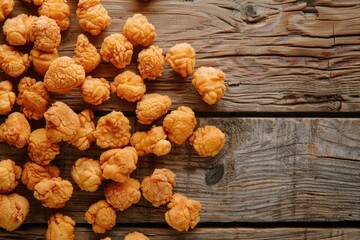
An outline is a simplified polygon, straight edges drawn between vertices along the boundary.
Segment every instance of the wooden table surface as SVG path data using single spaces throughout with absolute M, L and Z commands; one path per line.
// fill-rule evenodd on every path
M 62 210 L 45 209 L 21 183 L 15 191 L 27 197 L 32 205 L 25 224 L 13 232 L 0 231 L 0 239 L 45 239 L 46 223 L 51 214 L 58 211 L 70 216 L 76 221 L 76 239 L 99 239 L 106 236 L 121 240 L 125 234 L 134 230 L 143 232 L 152 239 L 360 239 L 360 13 L 360 0 L 220 0 L 153 0 L 146 2 L 138 0 L 102 0 L 111 18 L 111 26 L 98 37 L 89 36 L 90 41 L 99 49 L 104 38 L 113 33 L 120 33 L 126 19 L 135 13 L 142 13 L 155 25 L 158 36 L 155 41 L 167 53 L 170 47 L 183 41 L 190 42 L 197 52 L 196 67 L 209 66 L 221 68 L 227 75 L 226 83 L 227 91 L 223 99 L 216 105 L 209 106 L 204 103 L 191 84 L 191 78 L 181 78 L 166 66 L 163 77 L 155 81 L 146 81 L 148 93 L 156 92 L 166 94 L 173 100 L 172 110 L 182 105 L 191 106 L 196 113 L 199 127 L 208 124 L 216 125 L 226 133 L 226 143 L 224 148 L 215 158 L 200 158 L 189 144 L 175 145 L 169 155 L 162 157 L 148 156 L 139 158 L 138 168 L 132 176 L 140 181 L 156 168 L 167 167 L 177 174 L 175 191 L 200 201 L 203 206 L 200 225 L 187 233 L 179 233 L 168 226 L 164 220 L 165 206 L 155 208 L 142 198 L 138 204 L 123 212 L 118 212 L 118 223 L 114 229 L 102 235 L 94 234 L 84 219 L 84 213 L 91 204 L 103 197 L 103 186 L 95 193 L 82 192 L 75 183 L 73 197 Z M 132 121 L 132 132 L 149 128 L 137 123 L 134 112 L 135 104 L 120 100 L 113 94 L 110 100 L 100 106 L 89 106 L 82 99 L 78 88 L 65 95 L 52 95 L 52 101 L 62 100 L 78 112 L 85 108 L 93 108 L 98 118 L 113 110 L 123 111 Z M 54 162 L 60 168 L 62 177 L 71 181 L 70 170 L 75 160 L 80 157 L 98 158 L 103 151 L 93 144 L 90 150 L 82 152 L 67 144 L 61 143 L 61 153 Z M 75 14 L 77 1 L 67 0 L 71 8 L 71 27 L 62 34 L 62 42 L 59 48 L 60 55 L 72 56 L 77 36 L 81 33 Z M 0 159 L 12 159 L 22 166 L 28 160 L 27 149 L 19 149 L 0 143 Z M 103 63 L 91 75 L 95 77 L 104 77 L 110 81 L 121 72 L 110 64 Z M 20 0 L 16 0 L 16 6 L 10 18 L 22 12 L 36 14 L 37 8 Z M 141 49 L 136 48 L 132 63 L 127 69 L 137 71 L 136 56 Z M 44 120 L 30 122 L 33 129 L 44 126 Z M 11 79 L 16 85 L 19 80 L 10 78 L 0 71 L 0 80 Z M 42 79 L 31 70 L 26 75 Z M 20 48 L 27 53 L 31 46 Z M 0 43 L 5 43 L 2 33 Z M 1 117 L 0 124 L 6 118 Z

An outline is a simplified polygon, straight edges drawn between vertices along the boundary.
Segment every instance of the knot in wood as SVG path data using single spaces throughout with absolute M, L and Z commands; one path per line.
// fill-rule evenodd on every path
M 224 168 L 223 164 L 221 164 L 213 167 L 206 173 L 205 180 L 207 185 L 213 185 L 217 183 L 223 178 L 224 174 Z

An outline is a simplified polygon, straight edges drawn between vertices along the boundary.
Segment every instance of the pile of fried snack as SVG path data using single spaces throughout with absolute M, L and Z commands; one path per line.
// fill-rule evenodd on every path
M 165 214 L 165 220 L 170 226 L 179 231 L 185 231 L 196 226 L 200 219 L 199 214 L 201 203 L 174 192 L 176 174 L 168 169 L 155 169 L 151 175 L 144 178 L 141 183 L 129 175 L 137 168 L 138 157 L 150 154 L 163 157 L 171 151 L 171 144 L 183 144 L 187 139 L 201 157 L 212 157 L 219 153 L 225 142 L 225 134 L 215 126 L 203 126 L 194 131 L 196 124 L 195 114 L 190 107 L 181 106 L 167 114 L 171 106 L 171 100 L 168 96 L 154 93 L 147 95 L 144 80 L 155 80 L 162 75 L 165 61 L 176 72 L 185 77 L 192 74 L 192 83 L 207 104 L 214 104 L 221 99 L 225 91 L 225 75 L 221 70 L 210 67 L 200 67 L 194 73 L 195 61 L 195 51 L 189 43 L 181 43 L 173 46 L 165 58 L 161 47 L 151 44 L 156 37 L 155 28 L 142 14 L 136 14 L 126 20 L 122 33 L 112 34 L 104 39 L 99 53 L 84 34 L 79 35 L 75 47 L 75 54 L 72 58 L 59 56 L 57 49 L 61 41 L 61 32 L 69 27 L 70 8 L 65 0 L 24 0 L 39 6 L 39 17 L 22 14 L 6 20 L 3 26 L 3 33 L 8 45 L 0 45 L 0 67 L 9 76 L 18 77 L 26 73 L 31 63 L 38 74 L 44 76 L 43 82 L 29 77 L 23 77 L 18 84 L 18 97 L 13 91 L 13 84 L 8 80 L 0 82 L 0 114 L 9 116 L 0 126 L 0 141 L 21 148 L 27 146 L 30 159 L 22 168 L 10 159 L 0 161 L 0 227 L 10 231 L 17 229 L 26 219 L 29 209 L 29 203 L 27 199 L 15 193 L 11 193 L 21 181 L 45 207 L 58 209 L 63 207 L 73 194 L 72 183 L 60 177 L 60 169 L 51 163 L 59 153 L 59 143 L 63 141 L 71 144 L 81 150 L 88 150 L 92 142 L 104 150 L 98 160 L 85 157 L 77 159 L 71 171 L 72 180 L 84 191 L 95 192 L 105 178 L 110 180 L 104 191 L 105 199 L 93 203 L 85 214 L 85 219 L 96 233 L 104 233 L 116 225 L 116 212 L 125 210 L 138 202 L 142 196 L 156 208 L 167 203 L 168 210 Z M 155 120 L 165 115 L 162 126 L 152 126 L 148 132 L 136 132 L 131 135 L 131 127 L 129 119 L 120 111 L 114 111 L 104 116 L 100 117 L 96 125 L 93 121 L 94 115 L 90 108 L 76 114 L 66 103 L 58 101 L 49 106 L 51 93 L 62 94 L 67 93 L 79 87 L 84 101 L 93 105 L 98 105 L 108 100 L 110 93 L 116 93 L 118 97 L 130 102 L 137 102 L 136 115 L 139 123 L 149 125 Z M 99 0 L 80 0 L 76 12 L 80 27 L 92 35 L 97 35 L 110 25 L 110 17 Z M 110 84 L 105 78 L 94 78 L 89 74 L 103 61 L 112 63 L 117 69 L 122 69 L 131 63 L 134 47 L 140 45 L 145 47 L 138 55 L 138 66 L 139 74 L 129 71 L 121 72 Z M 60 213 L 55 213 L 49 218 L 46 239 L 73 239 L 75 222 L 71 218 Z M 0 21 L 4 20 L 14 7 L 14 0 L 0 0 Z M 44 117 L 46 121 L 46 126 L 32 131 L 28 120 L 38 120 Z M 19 51 L 14 47 L 23 45 L 33 41 L 33 48 L 29 55 Z M 127 235 L 125 239 L 148 239 L 144 234 L 134 232 Z M 21 112 L 12 112 L 12 107 L 16 103 L 20 106 Z

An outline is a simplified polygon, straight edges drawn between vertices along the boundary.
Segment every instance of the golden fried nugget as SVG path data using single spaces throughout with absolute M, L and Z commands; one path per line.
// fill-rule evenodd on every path
M 68 57 L 60 57 L 54 60 L 53 60 L 48 70 L 45 75 L 44 80 L 45 85 L 50 92 L 62 94 L 69 92 L 73 89 L 79 86 L 84 83 L 85 77 L 85 73 L 84 68 L 80 65 L 76 64 L 72 58 Z
M 20 166 L 15 165 L 15 162 L 9 159 L 5 160 L 0 161 L 0 192 L 1 194 L 8 193 L 12 191 L 17 187 L 18 183 L 18 179 L 20 179 L 22 171 Z
M 116 68 L 121 69 L 126 67 L 126 66 L 130 64 L 133 52 L 133 45 L 126 39 L 124 35 L 120 34 L 112 34 L 104 39 L 104 40 L 101 47 L 100 54 L 102 58 L 105 62 L 111 62 Z
M 111 205 L 104 200 L 100 200 L 95 203 L 91 205 L 85 214 L 85 220 L 90 224 L 92 224 L 92 228 L 95 233 L 104 233 L 108 230 L 110 230 L 115 226 L 116 222 L 116 213 L 115 209 L 112 208 Z
M 42 206 L 50 208 L 60 208 L 64 207 L 66 203 L 70 198 L 73 192 L 73 187 L 70 182 L 59 177 L 54 178 L 50 179 L 45 178 L 35 185 L 34 190 L 34 197 L 42 202 Z
M 224 146 L 225 142 L 225 134 L 218 128 L 214 126 L 211 126 L 207 125 L 196 130 L 189 139 L 190 143 L 201 157 L 213 157 L 219 153 Z
M 47 89 L 42 81 L 35 82 L 37 80 L 27 77 L 23 77 L 20 81 L 18 86 L 19 94 L 16 100 L 16 103 L 21 106 L 21 110 L 25 116 L 29 119 L 39 120 L 39 119 L 43 118 L 44 114 L 48 107 L 50 101 L 50 97 Z
M 4 123 L 3 122 L 0 126 L 0 142 L 7 142 L 8 144 L 16 146 L 18 148 L 22 148 L 27 144 L 28 144 L 31 131 L 31 128 L 29 123 L 25 117 L 24 116 L 24 115 L 18 112 L 14 112 L 9 115 L 8 116 Z
M 154 80 L 162 75 L 164 68 L 163 66 L 165 59 L 163 55 L 163 50 L 157 46 L 153 45 L 148 48 L 141 51 L 138 56 L 138 69 L 142 78 L 145 79 Z
M 48 221 L 48 227 L 46 233 L 46 240 L 73 240 L 74 238 L 74 229 L 75 223 L 73 219 L 60 213 L 56 213 L 52 215 Z
M 162 126 L 158 126 L 158 127 L 154 125 L 148 132 L 137 132 L 132 135 L 130 141 L 131 144 L 137 151 L 138 156 L 143 156 L 147 154 L 153 153 L 157 156 L 161 156 L 165 155 L 169 153 L 171 149 L 171 143 L 165 138 L 167 137 L 164 129 Z
M 81 126 L 80 120 L 78 115 L 68 106 L 64 102 L 56 101 L 44 114 L 46 121 L 46 134 L 49 140 L 55 142 L 65 141 L 69 142 L 74 138 L 78 131 Z
M 112 149 L 105 152 L 101 154 L 100 159 L 101 168 L 103 171 L 102 176 L 106 179 L 111 179 L 117 182 L 125 182 L 129 178 L 131 173 L 136 169 L 136 165 L 138 160 L 137 151 L 132 147 L 126 147 L 122 149 Z
M 34 42 L 34 48 L 45 52 L 53 52 L 55 48 L 56 48 L 60 45 L 61 39 L 60 28 L 57 24 L 56 21 L 46 16 L 40 16 L 40 17 L 36 19 L 31 23 L 30 28 L 30 41 Z
M 183 77 L 185 77 L 193 73 L 195 65 L 195 51 L 190 44 L 186 43 L 179 43 L 181 44 L 177 44 L 171 48 L 170 49 L 168 54 L 167 54 L 165 59 L 168 64 L 174 71 L 178 73 Z
M 55 59 L 59 57 L 59 54 L 57 49 L 56 48 L 51 52 L 44 52 L 37 49 L 32 49 L 30 52 L 30 59 L 33 64 L 35 71 L 40 75 L 44 76 L 49 68 L 51 64 Z
M 168 169 L 165 168 L 161 169 L 155 169 L 151 176 L 146 176 L 141 183 L 141 187 L 142 193 L 145 199 L 152 203 L 153 207 L 158 207 L 170 201 L 173 195 L 172 191 L 175 186 L 175 180 L 176 174 Z
M 81 125 L 76 134 L 69 142 L 70 143 L 75 146 L 80 150 L 83 151 L 89 149 L 91 143 L 95 141 L 96 140 L 94 136 L 93 137 L 93 133 L 95 130 L 95 125 L 93 121 L 94 116 L 93 112 L 89 109 L 85 109 L 80 113 L 78 115 L 80 121 L 80 125 Z
M 30 42 L 30 27 L 32 23 L 38 17 L 34 16 L 29 16 L 25 14 L 19 14 L 19 15 L 13 18 L 9 19 L 6 20 L 3 26 L 3 34 L 6 35 L 6 41 L 11 45 L 16 46 L 20 46 L 24 45 L 29 42 Z
M 132 46 L 142 45 L 146 47 L 151 45 L 153 41 L 156 37 L 155 28 L 152 24 L 148 22 L 148 20 L 144 15 L 140 14 L 134 14 L 133 16 L 128 18 L 125 23 L 123 30 L 124 36 L 134 45 Z
M 8 231 L 13 231 L 19 227 L 25 221 L 29 211 L 29 204 L 28 200 L 24 197 L 16 193 L 12 193 L 14 194 L 4 195 L 0 195 L 0 207 L 1 211 L 0 218 L 0 228 L 2 228 Z
M 70 25 L 70 8 L 68 4 L 67 5 L 67 0 L 44 0 L 43 4 L 42 4 L 38 10 L 38 14 L 41 16 L 43 15 L 55 20 L 57 24 L 60 28 L 63 31 L 68 29 Z
M 77 159 L 71 171 L 71 176 L 75 183 L 77 183 L 81 189 L 81 190 L 91 192 L 95 192 L 101 184 L 102 180 L 102 172 L 100 164 L 101 163 L 97 160 L 92 159 L 88 158 L 81 158 Z
M 129 142 L 131 134 L 130 132 L 131 128 L 130 122 L 128 118 L 124 116 L 122 112 L 112 111 L 112 112 L 104 116 L 99 119 L 97 124 L 96 129 L 93 134 L 97 138 L 96 143 L 99 147 L 104 148 L 116 148 L 126 146 Z
M 86 73 L 89 73 L 96 69 L 97 67 L 101 62 L 101 57 L 97 50 L 95 46 L 90 43 L 88 39 L 84 34 L 80 34 L 77 39 L 77 41 L 75 47 L 75 54 L 73 58 L 75 62 L 83 67 Z
M 140 183 L 136 180 L 132 178 L 128 178 L 124 183 L 112 182 L 110 183 L 106 186 L 104 191 L 107 202 L 114 208 L 118 211 L 123 211 L 139 201 L 141 197 L 140 188 Z
M 28 161 L 30 162 L 26 162 L 24 166 L 23 171 L 21 178 L 22 183 L 26 186 L 28 190 L 33 191 L 36 184 L 40 182 L 42 180 L 46 178 L 46 179 L 50 179 L 54 177 L 59 177 L 60 173 L 60 171 L 57 166 L 53 165 L 49 165 L 43 166 L 38 164 L 34 162 Z
M 78 7 L 76 11 L 77 19 L 78 17 L 80 27 L 85 31 L 90 33 L 92 35 L 97 35 L 99 34 L 110 25 L 110 20 L 111 20 L 106 10 L 100 2 L 102 1 L 100 0 L 79 0 Z
M 111 238 L 109 237 L 107 237 L 102 239 L 100 240 L 111 240 Z
M 4 20 L 13 10 L 15 4 L 13 0 L 0 0 L 0 22 Z
M 58 143 L 49 140 L 46 134 L 46 129 L 44 128 L 39 128 L 41 129 L 37 129 L 30 134 L 29 140 L 29 144 L 28 148 L 30 159 L 40 165 L 44 166 L 50 164 L 50 162 L 54 160 L 56 156 L 60 153 Z
M 190 199 L 178 193 L 175 193 L 171 201 L 168 205 L 168 210 L 165 214 L 165 218 L 167 223 L 173 228 L 180 232 L 186 231 L 190 228 L 193 229 L 197 225 L 200 220 L 199 213 L 201 209 L 201 205 L 198 201 Z
M 151 94 L 145 94 L 141 100 L 137 104 L 136 110 L 136 114 L 138 119 L 138 122 L 142 124 L 150 124 L 155 120 L 166 114 L 170 108 L 172 103 L 171 104 L 171 99 L 166 95 L 156 94 L 158 93 L 153 93 Z
M 110 86 L 109 82 L 105 79 L 103 78 L 92 78 L 91 76 L 87 76 L 84 82 L 81 87 L 81 93 L 84 101 L 90 104 L 95 105 L 99 105 L 106 101 L 110 98 Z
M 146 87 L 142 78 L 138 75 L 131 71 L 128 71 L 128 70 L 116 76 L 114 80 L 111 84 L 111 92 L 116 92 L 117 96 L 130 102 L 134 102 L 140 100 L 144 95 L 146 91 Z
M 137 231 L 129 233 L 125 236 L 124 240 L 149 240 L 149 238 L 148 238 L 143 234 L 139 232 L 135 232 Z
M 0 66 L 3 71 L 8 75 L 12 77 L 18 77 L 23 74 L 27 71 L 29 66 L 30 66 L 30 62 L 28 54 L 25 54 L 17 50 L 13 47 L 12 47 L 5 45 L 0 45 Z
M 12 110 L 13 106 L 15 103 L 16 96 L 14 92 L 12 91 L 13 89 L 13 87 L 10 81 L 7 80 L 5 81 L 0 82 L 0 115 L 5 115 L 9 114 Z

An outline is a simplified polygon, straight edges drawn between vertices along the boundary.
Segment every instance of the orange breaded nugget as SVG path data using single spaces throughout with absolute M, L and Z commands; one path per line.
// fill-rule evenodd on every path
M 16 46 L 20 46 L 24 45 L 29 42 L 30 42 L 30 27 L 32 23 L 38 17 L 34 16 L 29 16 L 25 14 L 19 14 L 19 15 L 13 18 L 9 19 L 6 20 L 3 26 L 3 34 L 6 35 L 6 41 L 11 45 Z
M 13 0 L 0 0 L 0 22 L 4 20 L 13 10 L 15 4 Z
M 144 15 L 140 14 L 134 14 L 133 16 L 128 18 L 125 23 L 123 30 L 124 35 L 134 46 L 141 45 L 145 46 L 146 47 L 151 45 L 153 41 L 156 37 L 155 28 L 152 24 L 148 22 L 148 20 Z
M 39 15 L 47 16 L 48 17 L 55 20 L 57 24 L 60 28 L 63 31 L 69 28 L 70 24 L 70 8 L 68 4 L 67 5 L 67 0 L 44 0 L 43 4 L 42 4 L 38 10 Z
M 156 94 L 158 93 L 153 93 L 151 94 L 145 94 L 141 100 L 137 104 L 136 110 L 136 114 L 138 119 L 138 122 L 142 124 L 150 124 L 155 120 L 166 114 L 170 108 L 172 103 L 171 104 L 171 99 L 166 95 Z
M 12 47 L 5 45 L 0 45 L 0 66 L 3 71 L 8 75 L 12 77 L 18 77 L 23 74 L 27 71 L 29 66 L 30 66 L 30 62 L 28 54 L 25 54 L 17 50 L 13 47 Z
M 80 127 L 75 135 L 69 142 L 71 144 L 78 148 L 78 149 L 82 151 L 86 150 L 90 148 L 90 144 L 96 140 L 93 134 L 95 130 L 95 125 L 93 121 L 94 116 L 93 112 L 89 109 L 85 109 L 80 113 L 78 115 L 80 122 Z
M 64 215 L 60 213 L 56 213 L 52 215 L 48 221 L 48 227 L 46 233 L 46 240 L 73 240 L 74 238 L 74 229 L 75 223 L 71 217 Z
M 44 76 L 49 68 L 51 64 L 55 59 L 59 57 L 59 54 L 57 49 L 55 49 L 51 52 L 44 52 L 37 49 L 32 49 L 30 52 L 30 59 L 33 64 L 35 71 L 40 75 Z
M 148 238 L 143 234 L 135 231 L 135 232 L 128 233 L 125 237 L 124 240 L 149 240 L 149 238 Z
M 26 186 L 28 190 L 33 191 L 36 184 L 40 182 L 42 180 L 46 178 L 46 179 L 50 179 L 54 177 L 59 177 L 60 173 L 60 171 L 57 166 L 51 165 L 42 166 L 34 162 L 29 161 L 25 163 L 22 174 L 21 179 L 22 183 Z
M 104 200 L 100 200 L 95 203 L 91 205 L 85 214 L 85 220 L 90 224 L 92 224 L 92 228 L 95 233 L 104 233 L 108 230 L 110 230 L 115 226 L 116 222 L 116 213 L 115 209 L 112 208 L 111 205 Z
M 16 96 L 14 92 L 12 91 L 13 89 L 12 83 L 9 81 L 8 80 L 0 82 L 0 115 L 5 115 L 9 114 L 12 110 L 14 103 L 15 105 Z
M 55 48 L 57 48 L 60 44 L 61 39 L 60 28 L 57 24 L 56 21 L 46 16 L 41 16 L 32 21 L 32 22 L 30 26 L 30 41 L 34 42 L 34 48 L 45 52 L 53 52 Z
M 1 211 L 0 218 L 0 228 L 3 228 L 8 231 L 13 231 L 22 225 L 24 221 L 25 221 L 29 211 L 29 204 L 28 200 L 24 197 L 16 193 L 12 193 L 14 194 L 4 195 L 0 195 L 0 207 Z
M 116 76 L 114 80 L 111 84 L 111 92 L 116 92 L 117 96 L 130 102 L 134 102 L 140 100 L 144 95 L 146 91 L 146 87 L 142 78 L 138 75 L 131 71 L 124 71 L 124 72 Z
M 94 105 L 99 105 L 106 101 L 110 98 L 110 85 L 108 81 L 106 79 L 102 78 L 92 78 L 91 76 L 87 76 L 84 82 L 81 87 L 81 92 L 83 100 L 88 103 Z
M 145 79 L 154 80 L 162 75 L 164 68 L 163 66 L 165 59 L 163 55 L 163 50 L 157 46 L 153 45 L 148 48 L 141 51 L 138 56 L 138 69 L 142 78 Z
M 81 190 L 91 192 L 95 192 L 101 184 L 102 180 L 102 172 L 100 164 L 101 163 L 97 160 L 92 159 L 88 158 L 81 158 L 77 159 L 71 171 L 71 176 L 75 183 L 77 183 L 81 189 Z
M 5 160 L 0 161 L 0 194 L 8 193 L 12 191 L 17 187 L 18 183 L 18 179 L 20 179 L 22 171 L 20 166 L 15 165 L 15 162 L 9 159 Z
M 183 77 L 185 77 L 193 73 L 195 65 L 195 51 L 191 45 L 187 43 L 179 43 L 181 44 L 177 44 L 171 48 L 170 49 L 168 54 L 167 54 L 165 59 L 168 64 L 174 71 L 178 73 Z
M 88 39 L 84 34 L 80 34 L 77 39 L 77 41 L 75 47 L 75 54 L 73 58 L 75 62 L 83 67 L 86 73 L 87 73 L 91 72 L 97 68 L 97 67 L 101 62 L 101 57 L 97 50 L 95 46 L 90 43 Z
M 27 144 L 28 144 L 31 131 L 31 128 L 29 123 L 25 117 L 24 116 L 24 115 L 18 112 L 14 112 L 9 115 L 8 116 L 4 123 L 3 122 L 0 126 L 0 142 L 7 142 L 8 144 L 16 146 L 18 148 L 22 148 Z
M 28 148 L 30 159 L 40 165 L 47 165 L 52 161 L 54 160 L 56 156 L 60 153 L 58 143 L 49 140 L 46 134 L 46 130 L 45 128 L 41 128 L 33 131 L 30 135 L 29 140 L 29 144 Z
M 218 128 L 214 126 L 211 126 L 207 125 L 196 130 L 189 139 L 190 143 L 201 157 L 213 157 L 219 153 L 224 146 L 225 142 L 225 134 Z
M 120 69 L 124 68 L 128 65 L 130 64 L 133 52 L 133 45 L 126 39 L 124 35 L 120 34 L 111 34 L 111 35 L 105 38 L 102 44 L 100 52 L 102 59 L 106 62 L 111 62 L 116 68 Z

